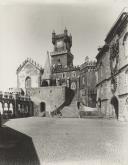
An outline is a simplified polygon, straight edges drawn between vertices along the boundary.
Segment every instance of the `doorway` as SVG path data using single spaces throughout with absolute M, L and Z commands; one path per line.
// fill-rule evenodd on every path
M 40 112 L 44 112 L 46 107 L 45 102 L 41 102 L 40 105 Z
M 115 112 L 116 117 L 118 120 L 119 114 L 119 105 L 118 100 L 116 96 L 113 96 L 111 100 L 111 104 L 113 105 Z

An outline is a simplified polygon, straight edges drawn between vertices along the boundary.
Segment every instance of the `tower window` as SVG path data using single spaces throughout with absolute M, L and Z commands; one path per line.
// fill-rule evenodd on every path
M 76 77 L 76 72 L 72 72 L 72 77 Z

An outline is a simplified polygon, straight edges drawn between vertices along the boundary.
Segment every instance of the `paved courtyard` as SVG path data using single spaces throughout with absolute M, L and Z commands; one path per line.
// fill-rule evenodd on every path
M 128 123 L 116 121 L 117 120 L 93 119 L 73 119 L 55 118 L 51 118 L 29 117 L 31 118 L 13 119 L 8 121 L 4 124 L 3 128 L 0 128 L 0 165 L 56 165 L 54 164 L 61 165 L 109 165 L 128 165 Z

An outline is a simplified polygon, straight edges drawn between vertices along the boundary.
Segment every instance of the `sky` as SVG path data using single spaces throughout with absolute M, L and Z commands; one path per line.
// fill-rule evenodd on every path
M 74 57 L 74 65 L 79 65 L 83 63 L 87 55 L 90 59 L 94 59 L 98 52 L 97 49 L 98 47 L 103 45 L 105 37 L 123 9 L 123 8 L 128 6 L 128 0 L 62 0 L 0 0 L 0 90 L 5 90 L 11 87 L 16 87 L 17 83 L 16 70 L 21 63 L 28 57 L 31 58 L 41 65 L 44 66 L 47 51 L 53 51 L 52 38 L 52 32 L 54 29 L 57 34 L 63 33 L 65 26 L 68 30 L 69 34 L 71 33 L 73 42 L 71 50 Z

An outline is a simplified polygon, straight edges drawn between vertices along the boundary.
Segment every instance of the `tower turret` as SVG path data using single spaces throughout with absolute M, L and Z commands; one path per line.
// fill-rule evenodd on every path
M 68 35 L 68 31 L 65 27 L 64 32 L 65 33 L 60 34 L 56 34 L 54 30 L 52 33 L 52 42 L 54 46 L 54 48 L 53 52 L 50 53 L 52 62 L 52 67 L 53 65 L 55 69 L 55 66 L 59 66 L 60 68 L 60 66 L 66 68 L 64 67 L 69 67 L 73 65 L 73 55 L 71 53 L 72 40 L 72 36 L 70 35 Z

